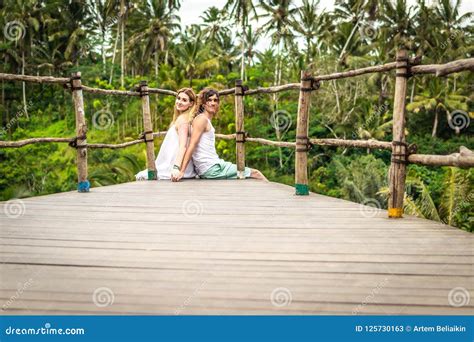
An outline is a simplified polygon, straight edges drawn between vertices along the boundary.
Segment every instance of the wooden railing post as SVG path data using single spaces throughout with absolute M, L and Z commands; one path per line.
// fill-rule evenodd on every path
M 310 142 L 308 136 L 309 112 L 310 104 L 310 95 L 312 90 L 314 90 L 314 79 L 309 71 L 301 71 L 301 82 L 297 117 L 296 140 L 295 169 L 295 183 L 296 195 L 309 195 L 307 159 L 307 152 L 310 146 Z
M 238 179 L 245 179 L 244 171 L 245 167 L 245 143 L 246 133 L 244 130 L 244 107 L 243 102 L 244 92 L 244 88 L 242 84 L 242 80 L 235 80 L 235 115 L 236 137 L 236 154 L 237 176 Z
M 391 164 L 389 174 L 389 197 L 388 214 L 389 218 L 401 218 L 403 214 L 403 206 L 405 187 L 407 156 L 407 147 L 405 137 L 405 108 L 406 102 L 407 80 L 409 76 L 409 69 L 407 52 L 404 48 L 397 52 L 396 62 L 397 62 L 394 100 L 393 121 L 393 130 L 392 153 Z
M 74 140 L 70 145 L 76 148 L 76 158 L 78 174 L 78 192 L 89 192 L 90 188 L 90 184 L 87 178 L 87 146 L 86 148 L 87 140 L 87 124 L 85 118 L 81 77 L 81 72 L 76 72 L 72 74 L 70 81 L 75 111 L 76 125 L 76 136 Z
M 154 148 L 153 129 L 151 119 L 149 96 L 147 81 L 144 80 L 140 82 L 139 89 L 140 94 L 142 102 L 143 124 L 144 129 L 143 136 L 144 141 L 146 145 L 147 168 L 148 170 L 148 180 L 157 180 L 157 174 L 155 162 Z

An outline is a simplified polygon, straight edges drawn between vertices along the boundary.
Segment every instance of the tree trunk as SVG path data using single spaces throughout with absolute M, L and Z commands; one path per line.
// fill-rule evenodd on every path
M 114 47 L 112 59 L 111 69 L 109 83 L 110 84 L 112 83 L 114 67 L 115 60 L 117 48 L 118 42 L 118 40 L 120 36 L 120 18 L 117 23 L 117 33 L 114 45 Z
M 345 43 L 345 44 L 339 56 L 338 60 L 340 61 L 342 58 L 347 48 L 349 43 L 353 36 L 355 32 L 355 31 L 359 25 L 360 18 L 359 18 L 356 23 L 349 36 Z
M 241 79 L 244 80 L 245 68 L 245 57 L 244 59 L 245 51 L 245 43 L 244 39 L 245 35 L 245 25 L 243 21 L 242 23 L 242 28 L 241 47 Z
M 436 137 L 436 133 L 438 124 L 438 109 L 435 109 L 435 116 L 434 120 L 432 133 L 432 137 Z
M 105 31 L 105 27 L 104 30 L 102 32 L 102 39 L 101 50 L 103 66 L 103 74 L 105 78 L 106 76 L 106 63 L 105 46 L 105 36 L 106 32 Z
M 23 108 L 25 115 L 27 119 L 29 118 L 28 113 L 26 98 L 26 83 L 24 82 L 22 82 L 22 86 L 23 104 Z M 25 75 L 25 55 L 23 50 L 22 53 L 22 75 Z
M 413 77 L 412 79 L 413 81 L 412 85 L 412 89 L 410 97 L 410 103 L 412 103 L 414 98 L 415 89 L 416 83 L 416 78 Z
M 124 59 L 124 16 L 122 16 L 121 25 L 121 86 L 123 89 L 124 85 L 124 66 L 125 68 Z M 123 0 L 122 0 L 122 4 L 123 2 Z

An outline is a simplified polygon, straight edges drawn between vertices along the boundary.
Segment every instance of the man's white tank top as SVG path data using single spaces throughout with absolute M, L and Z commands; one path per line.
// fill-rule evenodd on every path
M 215 130 L 210 120 L 206 117 L 210 125 L 211 129 L 207 132 L 203 132 L 192 156 L 192 157 L 196 172 L 200 175 L 204 174 L 207 171 L 213 166 L 220 163 L 220 159 L 217 154 L 215 146 Z

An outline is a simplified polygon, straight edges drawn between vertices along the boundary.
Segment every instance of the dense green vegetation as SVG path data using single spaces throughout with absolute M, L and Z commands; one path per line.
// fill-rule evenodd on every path
M 132 89 L 142 79 L 148 79 L 150 86 L 174 90 L 190 85 L 197 91 L 208 85 L 221 89 L 233 87 L 235 79 L 242 78 L 250 88 L 298 82 L 301 69 L 308 68 L 315 74 L 323 74 L 393 61 L 397 48 L 405 45 L 413 55 L 423 55 L 423 64 L 442 63 L 472 56 L 474 50 L 472 14 L 461 14 L 459 1 L 441 0 L 437 2 L 420 1 L 412 8 L 403 0 L 337 0 L 333 11 L 321 11 L 317 1 L 305 0 L 297 7 L 293 1 L 228 0 L 219 8 L 202 9 L 203 24 L 183 27 L 177 14 L 184 1 L 133 0 L 59 1 L 7 0 L 0 3 L 0 28 L 0 72 L 35 75 L 69 76 L 73 71 L 82 71 L 84 85 L 109 89 Z M 473 149 L 473 89 L 473 73 L 465 72 L 442 78 L 429 76 L 410 78 L 407 111 L 407 140 L 418 145 L 419 153 L 444 154 L 456 152 L 461 145 Z M 324 84 L 312 97 L 310 137 L 326 137 L 390 140 L 394 83 L 393 74 L 373 74 Z M 0 140 L 18 140 L 33 137 L 74 137 L 75 121 L 70 92 L 56 85 L 23 84 L 19 82 L 1 82 L 1 121 Z M 316 147 L 310 153 L 310 186 L 312 191 L 363 203 L 370 199 L 387 207 L 387 172 L 391 155 L 386 151 Z M 20 149 L 0 149 L 0 200 L 72 190 L 76 188 L 75 150 L 64 144 L 35 144 Z M 465 170 L 451 167 L 435 168 L 410 165 L 407 183 L 406 212 L 473 230 L 473 169 Z M 88 141 L 114 143 L 133 140 L 143 131 L 140 101 L 136 98 L 110 97 L 85 94 L 85 108 L 89 127 Z M 245 98 L 245 126 L 251 136 L 280 140 L 294 140 L 298 93 L 292 91 L 273 95 L 250 96 Z M 132 181 L 136 172 L 145 167 L 145 157 L 143 144 L 119 150 L 89 150 L 89 178 L 93 187 Z M 294 151 L 247 143 L 247 165 L 261 169 L 271 180 L 290 184 L 294 182 Z M 173 97 L 151 95 L 152 116 L 155 130 L 166 130 L 172 116 Z M 223 98 L 220 114 L 214 125 L 219 133 L 234 133 L 233 96 Z M 218 151 L 224 159 L 235 160 L 235 145 L 228 141 L 218 141 Z M 270 47 L 260 52 L 256 45 L 261 40 L 271 40 Z M 461 115 L 462 123 L 453 124 L 453 115 Z

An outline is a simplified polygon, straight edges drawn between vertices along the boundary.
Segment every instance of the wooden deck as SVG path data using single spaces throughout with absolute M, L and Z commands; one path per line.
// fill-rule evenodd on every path
M 290 186 L 253 180 L 229 181 L 190 180 L 176 184 L 166 181 L 129 183 L 92 189 L 88 194 L 70 192 L 24 199 L 21 216 L 14 218 L 6 202 L 0 202 L 1 251 L 1 271 L 0 294 L 4 314 L 353 314 L 440 314 L 457 315 L 474 314 L 473 294 L 474 282 L 473 257 L 473 235 L 442 224 L 412 217 L 396 220 L 387 219 L 387 211 L 381 210 L 372 218 L 366 207 L 350 202 L 313 194 L 308 197 L 297 197 Z

